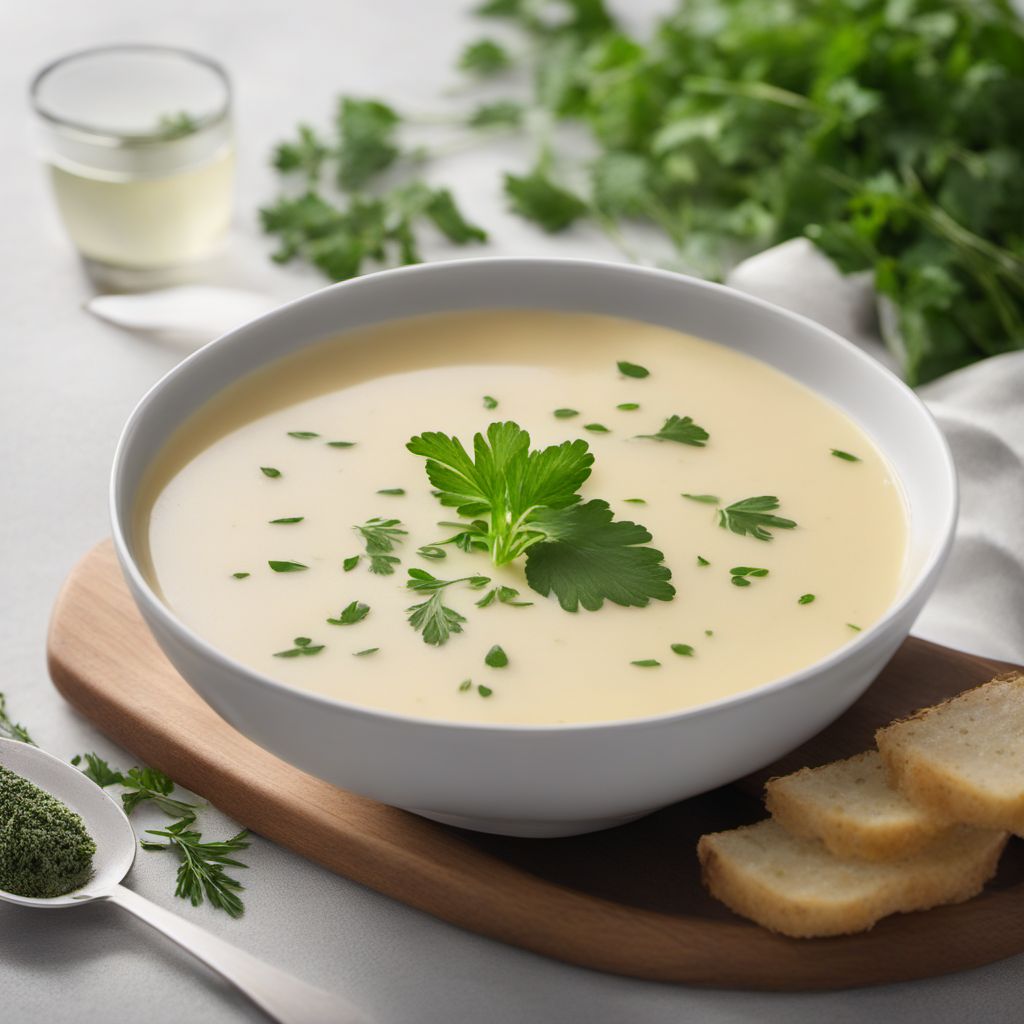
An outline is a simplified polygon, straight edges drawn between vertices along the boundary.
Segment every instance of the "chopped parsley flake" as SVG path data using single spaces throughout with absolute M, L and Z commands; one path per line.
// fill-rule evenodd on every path
M 337 618 L 329 618 L 325 620 L 330 624 L 342 626 L 355 624 L 365 619 L 370 611 L 370 606 L 356 601 L 352 601 L 342 610 Z
M 554 410 L 553 414 L 556 418 L 563 419 L 570 418 L 580 415 L 577 410 L 569 408 L 561 408 Z
M 285 573 L 298 572 L 307 570 L 310 567 L 301 563 L 290 561 L 271 560 L 267 562 L 272 571 L 279 573 Z
M 738 566 L 730 569 L 731 583 L 738 587 L 749 587 L 751 584 L 750 577 L 759 578 L 765 577 L 769 575 L 769 570 L 765 568 L 742 566 Z
M 697 565 L 703 567 L 708 566 L 712 563 L 701 555 L 697 555 Z
M 650 658 L 646 659 L 643 659 L 631 661 L 631 664 L 635 666 L 644 668 L 657 667 L 661 667 L 661 662 L 656 659 Z
M 769 541 L 774 538 L 769 529 L 793 529 L 798 525 L 795 521 L 770 514 L 780 507 L 778 497 L 765 495 L 743 499 L 719 510 L 719 526 L 739 535 L 749 535 L 761 541 Z
M 644 505 L 647 504 L 646 500 L 642 498 L 627 498 L 622 500 L 627 503 L 638 504 Z
M 233 578 L 239 580 L 247 578 L 251 575 L 249 572 L 236 572 L 231 574 Z
M 483 405 L 486 410 L 493 410 L 497 408 L 499 404 L 497 399 L 489 395 L 485 395 L 483 398 Z
M 584 429 L 597 433 L 611 433 L 610 429 L 599 423 L 590 423 L 584 425 Z
M 842 460 L 850 462 L 858 462 L 862 461 L 860 457 L 839 449 L 830 449 L 830 453 L 835 457 Z
M 292 517 L 285 517 L 274 519 L 269 521 L 270 524 L 293 524 L 302 522 L 305 518 L 302 516 L 294 516 Z
M 395 487 L 397 488 L 387 488 L 378 490 L 376 493 L 381 495 L 396 496 L 402 496 L 406 494 L 405 488 Z
M 636 435 L 641 438 L 652 439 L 660 441 L 671 441 L 696 447 L 704 447 L 709 439 L 709 433 L 702 427 L 696 424 L 690 416 L 670 415 L 657 433 Z
M 381 649 L 378 647 L 374 647 L 354 652 L 353 656 L 358 657 L 368 656 L 376 653 Z
M 642 379 L 650 376 L 650 371 L 645 367 L 626 361 L 619 361 L 617 364 L 618 371 L 625 376 L 638 379 Z
M 682 643 L 674 643 L 670 645 L 673 652 L 678 655 L 688 657 L 692 657 L 694 654 L 694 648 L 690 645 Z
M 693 494 L 684 492 L 681 496 L 691 501 L 704 504 L 710 504 L 719 505 L 721 500 L 717 495 L 707 494 Z
M 466 679 L 459 684 L 458 691 L 461 692 L 465 692 L 469 691 L 472 687 L 472 679 Z
M 478 694 L 483 698 L 489 697 L 493 694 L 493 690 L 491 688 L 481 684 L 482 685 L 478 685 L 477 690 Z
M 288 436 L 298 439 L 310 439 L 317 438 L 321 436 L 319 433 L 308 431 L 289 431 Z
M 325 645 L 313 645 L 311 638 L 299 636 L 294 638 L 292 648 L 277 652 L 272 656 L 283 658 L 292 658 L 302 656 L 310 656 L 318 654 L 324 649 Z
M 325 442 L 327 446 L 338 448 L 349 448 L 355 446 L 355 442 L 340 440 L 332 441 Z
M 361 556 L 359 555 L 354 555 L 344 559 L 342 564 L 344 572 L 349 572 L 353 570 L 358 566 Z
M 798 605 L 806 605 L 812 603 L 816 600 L 816 596 L 811 593 L 806 593 L 801 596 L 798 600 Z
M 352 528 L 364 539 L 367 557 L 370 561 L 370 573 L 382 575 L 392 575 L 400 559 L 392 553 L 396 545 L 402 543 L 402 539 L 408 532 L 401 528 L 401 521 L 397 519 L 385 519 L 381 517 L 373 517 L 365 523 Z
M 858 625 L 849 622 L 845 624 L 852 630 L 858 632 L 862 631 L 862 627 Z
M 493 645 L 486 654 L 484 660 L 485 664 L 493 668 L 501 668 L 506 667 L 509 663 L 509 659 L 506 653 L 500 645 Z
M 282 476 L 281 471 L 273 467 L 260 467 L 262 474 L 269 478 L 278 478 Z
M 635 411 L 640 409 L 639 403 L 633 402 L 627 402 L 616 405 L 616 409 L 623 411 Z

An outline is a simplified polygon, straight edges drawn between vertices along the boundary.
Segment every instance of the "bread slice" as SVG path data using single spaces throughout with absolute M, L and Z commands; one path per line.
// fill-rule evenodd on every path
M 1010 673 L 878 731 L 876 740 L 891 783 L 915 804 L 936 815 L 972 825 L 1007 830 L 1024 836 L 1024 674 Z
M 1007 838 L 1005 833 L 956 827 L 944 842 L 935 844 L 919 856 L 885 864 L 835 858 L 820 842 L 790 835 L 777 821 L 767 819 L 754 825 L 701 837 L 697 847 L 706 888 L 731 909 L 765 927 L 791 937 L 831 936 L 867 930 L 884 916 L 967 900 L 978 893 L 994 872 Z
M 949 833 L 952 823 L 921 809 L 889 786 L 880 754 L 874 750 L 816 768 L 806 768 L 789 775 L 770 779 L 765 788 L 765 803 L 772 816 L 793 836 L 821 840 L 831 853 L 839 857 L 864 859 L 874 861 L 896 860 L 915 855 Z

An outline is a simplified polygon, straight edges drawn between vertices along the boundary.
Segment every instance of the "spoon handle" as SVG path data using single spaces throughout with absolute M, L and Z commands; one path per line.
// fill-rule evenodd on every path
M 367 1024 L 367 1018 L 343 999 L 309 985 L 243 951 L 121 885 L 117 885 L 107 896 L 108 900 L 133 914 L 162 933 L 230 982 L 270 1017 L 281 1024 Z

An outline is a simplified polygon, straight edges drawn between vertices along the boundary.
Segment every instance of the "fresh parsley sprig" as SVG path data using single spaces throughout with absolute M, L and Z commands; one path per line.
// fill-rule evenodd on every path
M 36 745 L 24 726 L 12 720 L 7 712 L 5 695 L 0 692 L 0 736 L 32 745 Z
M 142 803 L 151 802 L 170 817 L 191 816 L 200 805 L 179 800 L 169 796 L 176 789 L 173 780 L 164 773 L 150 767 L 133 767 L 124 773 L 111 767 L 108 762 L 95 753 L 85 753 L 72 758 L 70 764 L 78 766 L 84 761 L 86 766 L 81 772 L 102 789 L 116 784 L 125 790 L 121 795 L 124 811 L 129 815 Z
M 393 553 L 397 545 L 402 543 L 407 533 L 399 519 L 386 519 L 382 517 L 372 517 L 363 524 L 352 527 L 364 540 L 365 551 L 370 563 L 369 568 L 372 573 L 382 575 L 390 575 L 394 573 L 396 565 L 400 563 L 400 559 Z
M 707 430 L 695 423 L 690 416 L 671 415 L 656 433 L 636 435 L 639 437 L 661 441 L 671 441 L 696 447 L 705 447 L 710 436 Z
M 743 499 L 719 510 L 719 526 L 739 535 L 747 535 L 762 541 L 769 541 L 773 539 L 772 529 L 794 529 L 797 525 L 796 521 L 772 514 L 780 507 L 779 498 L 765 495 Z
M 578 490 L 589 477 L 594 458 L 586 441 L 578 440 L 531 451 L 529 434 L 513 421 L 491 423 L 485 433 L 475 434 L 471 456 L 459 439 L 436 431 L 414 436 L 406 447 L 426 459 L 426 471 L 441 503 L 472 521 L 461 525 L 469 547 L 484 545 L 495 565 L 504 565 L 525 554 L 527 582 L 542 595 L 554 593 L 565 610 L 598 610 L 606 599 L 622 605 L 645 606 L 651 599 L 670 600 L 675 592 L 661 552 L 645 546 L 652 536 L 641 526 L 627 521 L 615 521 L 607 502 L 592 499 L 584 504 Z

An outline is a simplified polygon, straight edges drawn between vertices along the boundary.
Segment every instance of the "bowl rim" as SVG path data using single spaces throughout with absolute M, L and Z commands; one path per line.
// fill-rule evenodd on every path
M 593 259 L 546 257 L 474 257 L 388 269 L 326 286 L 289 301 L 229 331 L 196 350 L 151 385 L 132 410 L 116 442 L 109 487 L 109 509 L 115 550 L 138 604 L 144 602 L 163 628 L 224 670 L 243 676 L 249 681 L 315 708 L 330 708 L 355 717 L 435 730 L 453 730 L 501 734 L 546 734 L 600 732 L 619 729 L 664 726 L 675 721 L 718 713 L 813 680 L 870 646 L 928 589 L 943 567 L 953 541 L 959 506 L 958 480 L 951 450 L 935 419 L 920 397 L 902 380 L 857 345 L 817 321 L 731 287 L 673 271 Z M 843 645 L 809 665 L 746 690 L 691 707 L 651 715 L 572 723 L 489 723 L 425 717 L 374 708 L 289 685 L 229 657 L 179 619 L 151 587 L 130 551 L 119 509 L 126 452 L 155 397 L 213 348 L 236 343 L 252 326 L 288 316 L 291 309 L 375 281 L 458 272 L 466 265 L 487 264 L 506 269 L 525 266 L 542 266 L 617 273 L 625 277 L 653 278 L 726 297 L 810 328 L 894 385 L 930 434 L 943 473 L 942 490 L 949 496 L 939 539 L 905 592 L 872 624 Z

